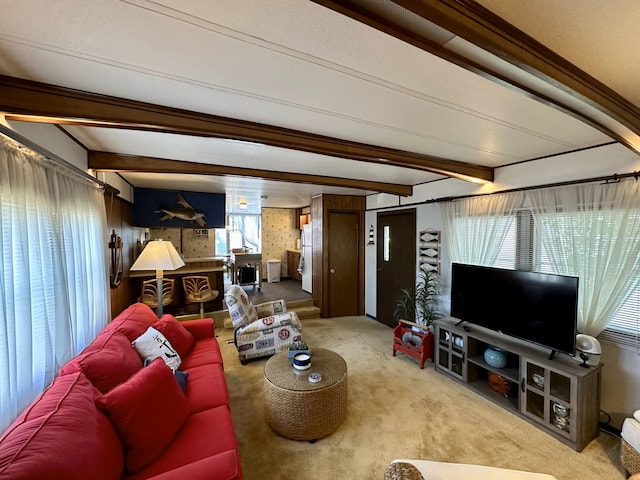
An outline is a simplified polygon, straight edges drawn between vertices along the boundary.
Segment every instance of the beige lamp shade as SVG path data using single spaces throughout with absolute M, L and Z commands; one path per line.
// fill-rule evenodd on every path
M 185 265 L 183 260 L 173 245 L 170 241 L 155 240 L 149 242 L 129 270 L 155 270 L 157 278 L 162 278 L 162 270 L 175 270 Z
M 149 242 L 129 270 L 155 270 L 156 274 L 158 299 L 157 314 L 159 319 L 163 314 L 162 296 L 162 284 L 163 270 L 175 270 L 185 265 L 185 263 L 173 245 L 170 241 L 155 240 Z

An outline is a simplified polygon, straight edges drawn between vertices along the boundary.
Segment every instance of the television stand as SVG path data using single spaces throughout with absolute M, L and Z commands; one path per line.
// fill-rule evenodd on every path
M 457 318 L 448 317 L 435 321 L 435 370 L 464 384 L 472 390 L 548 433 L 576 450 L 580 451 L 599 434 L 601 365 L 586 369 L 570 357 L 563 355 L 549 355 L 547 350 L 530 343 L 475 325 L 468 331 L 461 327 Z M 491 346 L 499 348 L 506 355 L 506 365 L 500 368 L 489 365 L 484 358 L 484 352 Z

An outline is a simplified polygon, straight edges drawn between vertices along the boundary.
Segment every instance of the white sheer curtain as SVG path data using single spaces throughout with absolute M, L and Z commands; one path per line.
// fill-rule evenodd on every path
M 86 180 L 62 171 L 46 159 L 0 135 L 0 431 L 4 430 L 15 417 L 51 382 L 61 365 L 85 346 L 107 322 L 109 311 L 107 278 L 106 217 L 102 192 Z
M 257 214 L 237 214 L 229 216 L 234 226 L 237 227 L 243 239 L 245 245 L 251 248 L 253 252 L 261 252 L 261 231 L 260 224 L 261 216 Z
M 445 227 L 444 241 L 448 244 L 450 258 L 452 262 L 493 266 L 502 246 L 507 232 L 516 219 L 516 213 L 522 206 L 525 197 L 524 192 L 513 192 L 515 193 L 487 195 L 457 200 L 441 204 Z
M 578 331 L 594 336 L 601 332 L 640 280 L 640 182 L 633 179 L 627 179 L 615 184 L 588 184 L 531 191 L 528 195 L 532 206 L 536 231 L 549 258 L 554 273 L 579 276 Z

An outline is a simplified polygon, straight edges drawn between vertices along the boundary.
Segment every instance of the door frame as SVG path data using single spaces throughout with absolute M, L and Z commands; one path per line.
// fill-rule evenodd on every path
M 356 285 L 356 311 L 355 315 L 362 315 L 364 312 L 364 262 L 363 258 L 364 254 L 364 227 L 363 212 L 355 210 L 341 209 L 330 209 L 327 213 L 327 224 L 331 232 L 331 220 L 333 215 L 353 215 L 356 220 L 357 237 L 356 244 L 356 254 L 355 263 L 357 272 Z M 332 254 L 331 249 L 327 249 L 328 253 L 326 256 L 325 279 L 326 283 L 325 290 L 327 298 L 327 313 L 329 317 L 333 317 L 331 295 L 331 272 Z M 328 243 L 331 241 L 327 238 Z
M 313 304 L 321 309 L 320 316 L 326 318 L 330 312 L 328 287 L 329 263 L 328 241 L 330 233 L 328 216 L 330 212 L 349 211 L 358 212 L 359 239 L 357 252 L 359 269 L 358 284 L 358 315 L 363 315 L 365 307 L 365 234 L 364 227 L 366 202 L 364 196 L 352 196 L 325 194 L 320 194 L 312 197 L 311 212 L 313 237 L 312 258 L 313 262 L 312 275 Z
M 375 271 L 376 277 L 376 320 L 384 325 L 389 325 L 381 320 L 380 304 L 381 296 L 380 291 L 379 273 L 381 268 L 378 264 L 378 249 L 382 247 L 382 243 L 383 235 L 381 218 L 403 215 L 408 215 L 412 217 L 413 221 L 412 249 L 413 253 L 412 285 L 415 286 L 417 275 L 417 208 L 406 208 L 406 209 L 377 212 L 376 223 L 377 238 Z

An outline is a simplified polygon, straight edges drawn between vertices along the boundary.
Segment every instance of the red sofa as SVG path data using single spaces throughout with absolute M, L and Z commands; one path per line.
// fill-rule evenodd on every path
M 127 308 L 102 330 L 95 340 L 64 366 L 52 383 L 15 421 L 0 438 L 0 479 L 95 480 L 130 479 L 242 479 L 242 474 L 229 406 L 229 395 L 224 375 L 222 358 L 211 319 L 178 322 L 167 314 L 160 321 L 148 306 L 138 303 Z M 186 387 L 183 392 L 171 369 L 159 358 L 145 366 L 132 344 L 150 325 L 162 332 L 183 360 L 178 370 L 186 373 Z

